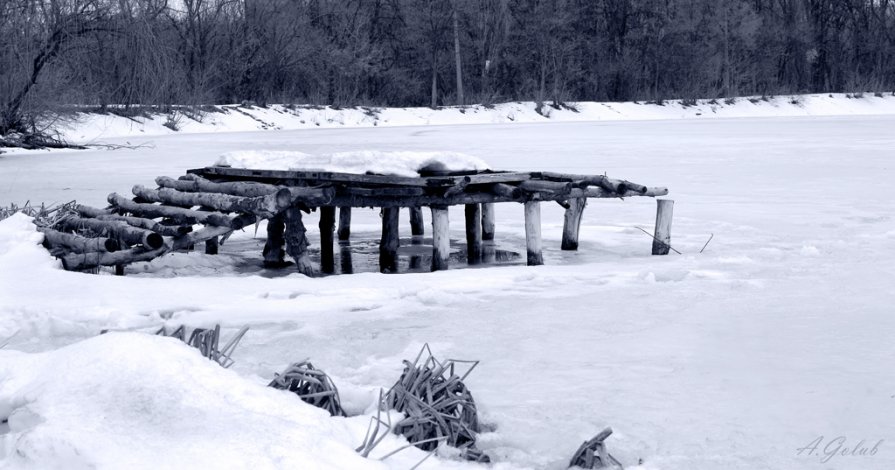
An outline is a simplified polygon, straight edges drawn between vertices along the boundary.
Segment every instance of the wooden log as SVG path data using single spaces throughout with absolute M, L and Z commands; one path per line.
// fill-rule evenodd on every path
M 519 186 L 522 190 L 530 193 L 545 192 L 560 195 L 568 195 L 574 187 L 572 183 L 538 180 L 532 179 L 520 183 Z
M 449 224 L 449 212 L 447 207 L 443 206 L 431 206 L 434 253 L 433 251 L 432 271 L 447 270 L 449 266 L 450 243 Z
M 334 241 L 335 219 L 335 207 L 331 206 L 320 207 L 320 215 L 319 224 L 321 244 L 321 270 L 323 273 L 330 274 L 335 272 Z
M 382 208 L 382 233 L 380 243 L 380 272 L 387 273 L 392 273 L 397 272 L 398 266 L 399 228 L 399 221 L 400 207 Z
M 285 221 L 285 232 L 286 252 L 294 259 L 297 268 L 300 273 L 308 276 L 312 276 L 316 273 L 310 260 L 307 248 L 309 244 L 306 235 L 306 230 L 302 220 L 302 211 L 296 207 L 290 207 L 283 212 Z
M 213 182 L 195 174 L 189 174 L 177 180 L 167 177 L 156 178 L 156 183 L 163 188 L 170 188 L 178 191 L 191 192 L 217 193 L 250 198 L 267 196 L 279 193 L 284 189 L 288 190 L 291 196 L 291 200 L 289 205 L 301 202 L 311 207 L 315 207 L 328 204 L 335 193 L 335 189 L 330 186 L 322 187 L 281 186 L 270 184 L 249 181 Z
M 502 198 L 517 199 L 522 196 L 522 191 L 519 187 L 501 183 L 497 183 L 490 186 L 489 188 L 492 193 Z
M 262 218 L 268 218 L 280 212 L 292 203 L 292 193 L 286 188 L 282 188 L 276 193 L 265 196 L 249 198 L 224 194 L 210 193 L 193 193 L 183 192 L 168 188 L 163 188 L 158 190 L 146 188 L 140 185 L 135 185 L 132 190 L 135 195 L 146 201 L 178 206 L 187 208 L 197 206 L 201 206 L 207 210 L 227 212 L 250 213 Z
M 568 201 L 569 206 L 565 212 L 563 232 L 561 250 L 574 251 L 578 249 L 579 230 L 583 211 L 586 205 L 586 198 L 573 198 Z
M 662 199 L 664 200 L 657 200 L 657 213 L 654 238 L 653 242 L 652 251 L 652 255 L 667 255 L 671 248 L 671 231 L 674 200 Z
M 465 190 L 470 183 L 472 178 L 465 176 L 458 181 L 455 185 L 447 189 L 444 194 L 444 198 L 449 198 L 457 195 L 465 191 Z
M 256 223 L 257 219 L 254 215 L 248 214 L 242 214 L 233 218 L 231 226 L 209 226 L 174 239 L 173 250 L 193 249 L 191 247 L 197 243 L 203 242 L 214 237 L 225 236 L 236 230 L 242 229 L 246 226 Z
M 205 254 L 210 255 L 217 255 L 219 251 L 220 243 L 220 237 L 213 237 L 205 241 Z
M 481 205 L 477 204 L 466 204 L 465 209 L 466 232 L 467 250 L 467 260 L 470 265 L 480 264 L 482 256 L 482 216 Z
M 424 221 L 422 211 L 420 207 L 409 207 L 409 216 L 412 236 L 423 236 L 425 233 L 424 225 Z
M 495 225 L 495 208 L 493 203 L 481 203 L 482 213 L 482 237 L 483 241 L 491 241 L 494 239 Z
M 151 219 L 112 214 L 105 210 L 83 205 L 75 205 L 74 208 L 81 216 L 88 218 L 93 218 L 101 220 L 116 221 L 124 222 L 131 226 L 148 230 L 158 233 L 163 236 L 178 237 L 190 232 L 194 229 L 188 225 L 183 226 L 175 225 L 164 225 Z
M 269 219 L 267 223 L 267 239 L 262 252 L 264 260 L 264 264 L 265 268 L 280 268 L 285 266 L 285 250 L 284 252 L 285 238 L 284 234 L 285 228 L 285 222 L 284 215 L 280 214 Z
M 346 241 L 350 239 L 350 235 L 351 213 L 352 208 L 350 207 L 340 207 L 339 212 L 338 240 L 342 241 Z
M 71 253 L 61 257 L 64 269 L 69 270 L 83 270 L 96 268 L 102 266 L 112 266 L 123 265 L 141 261 L 149 261 L 163 254 L 168 250 L 166 246 L 156 249 L 148 249 L 140 247 L 111 253 L 107 252 Z
M 107 234 L 130 246 L 138 245 L 142 245 L 152 250 L 160 249 L 164 244 L 164 240 L 162 236 L 157 233 L 147 230 L 133 227 L 123 222 L 92 219 L 74 216 L 70 216 L 60 221 L 59 226 L 70 231 L 75 231 L 86 229 L 99 234 Z
M 540 214 L 540 203 L 535 201 L 524 202 L 525 231 L 526 235 L 527 263 L 530 266 L 543 265 Z
M 151 204 L 136 203 L 115 193 L 109 195 L 108 200 L 111 204 L 123 210 L 144 218 L 168 218 L 178 224 L 185 225 L 201 224 L 233 228 L 234 219 L 226 215 L 215 212 L 205 212 L 188 209 Z
M 582 184 L 588 186 L 598 186 L 617 194 L 624 194 L 630 192 L 634 192 L 644 194 L 648 191 L 647 187 L 632 182 L 610 178 L 600 175 L 584 175 L 568 174 L 549 172 L 542 172 L 535 175 L 551 180 L 558 181 L 568 181 L 575 182 L 576 185 Z
M 44 235 L 44 245 L 51 250 L 59 250 L 63 252 L 87 253 L 92 252 L 114 252 L 120 250 L 120 245 L 116 239 L 104 237 L 90 238 L 68 233 L 61 232 L 47 228 L 38 228 Z

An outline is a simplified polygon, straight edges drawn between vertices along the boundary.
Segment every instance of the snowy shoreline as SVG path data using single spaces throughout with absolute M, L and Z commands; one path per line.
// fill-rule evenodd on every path
M 623 102 L 617 103 L 579 102 L 557 109 L 546 103 L 539 113 L 535 102 L 514 102 L 491 105 L 474 105 L 462 107 L 423 108 L 398 108 L 356 107 L 335 109 L 328 106 L 258 105 L 224 105 L 205 107 L 211 111 L 198 114 L 191 112 L 148 112 L 141 116 L 123 116 L 110 113 L 90 112 L 76 113 L 63 121 L 59 129 L 60 137 L 67 142 L 87 145 L 101 143 L 106 139 L 161 135 L 272 130 L 297 130 L 302 129 L 524 123 L 735 118 L 814 116 L 895 115 L 895 96 L 891 93 L 851 94 L 819 94 L 708 100 L 669 100 L 662 102 Z

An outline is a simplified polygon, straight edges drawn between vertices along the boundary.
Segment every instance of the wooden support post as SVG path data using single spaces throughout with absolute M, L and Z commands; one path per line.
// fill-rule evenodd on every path
M 352 274 L 353 270 L 352 255 L 351 246 L 349 242 L 339 242 L 340 250 L 340 266 L 342 274 Z
M 586 205 L 586 198 L 573 198 L 568 201 L 569 206 L 565 211 L 563 232 L 561 249 L 564 250 L 574 251 L 578 249 L 579 230 L 583 211 Z
M 399 237 L 399 220 L 400 208 L 395 207 L 391 208 L 382 208 L 382 233 L 380 243 L 380 271 L 384 273 L 392 273 L 397 272 L 398 265 L 397 261 L 398 257 Z
M 494 203 L 482 203 L 482 239 L 485 241 L 490 241 L 494 239 L 495 211 Z
M 119 264 L 120 265 L 115 265 L 115 275 L 118 276 L 124 276 L 125 274 L 125 265 Z
M 293 206 L 285 210 L 283 213 L 285 221 L 285 235 L 286 249 L 289 255 L 294 259 L 299 272 L 308 276 L 313 276 L 315 272 L 308 253 L 307 248 L 309 244 L 306 235 L 306 229 L 302 221 L 302 211 L 297 207 Z
M 482 213 L 480 204 L 467 204 L 465 207 L 466 231 L 467 251 L 468 264 L 480 264 L 482 255 Z
M 411 230 L 412 236 L 423 236 L 425 232 L 424 227 L 424 223 L 422 211 L 420 207 L 409 207 L 408 210 L 409 210 Z
M 319 224 L 321 244 L 321 270 L 323 273 L 330 274 L 335 272 L 334 247 L 335 213 L 335 207 L 331 206 L 322 206 L 320 209 L 320 215 Z
M 432 271 L 447 270 L 449 265 L 450 242 L 449 231 L 449 212 L 447 207 L 443 207 L 431 206 L 433 233 L 433 242 L 434 248 L 432 264 Z
M 657 200 L 657 213 L 654 238 L 652 249 L 652 255 L 667 255 L 670 250 L 672 218 L 674 200 L 662 199 L 664 200 Z
M 540 203 L 535 201 L 524 202 L 524 212 L 527 254 L 527 262 L 528 266 L 543 265 L 541 233 L 540 214 Z
M 263 249 L 264 265 L 265 268 L 281 268 L 285 266 L 285 253 L 284 249 L 285 239 L 284 235 L 285 227 L 285 220 L 284 215 L 280 214 L 268 220 L 267 227 L 267 240 Z
M 209 255 L 217 255 L 219 251 L 220 242 L 218 237 L 213 237 L 205 241 L 205 253 Z
M 345 241 L 349 240 L 350 236 L 351 210 L 352 210 L 350 206 L 341 207 L 339 211 L 339 216 L 338 237 L 339 241 Z

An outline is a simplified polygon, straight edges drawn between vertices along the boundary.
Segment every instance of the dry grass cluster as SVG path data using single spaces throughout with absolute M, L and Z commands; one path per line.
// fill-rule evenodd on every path
M 489 458 L 475 448 L 476 436 L 480 429 L 475 402 L 464 381 L 477 365 L 478 361 L 462 361 L 449 359 L 444 361 L 436 360 L 427 344 L 421 351 L 414 362 L 404 361 L 405 368 L 400 379 L 388 392 L 385 399 L 385 406 L 403 413 L 406 417 L 394 425 L 393 432 L 404 436 L 411 443 L 423 450 L 432 451 L 442 443 L 462 450 L 465 458 L 472 460 L 486 462 Z M 456 372 L 460 364 L 468 365 L 466 372 L 460 377 Z M 428 356 L 421 362 L 424 352 Z
M 4 207 L 0 207 L 0 220 L 3 220 L 17 213 L 22 213 L 34 219 L 34 223 L 40 227 L 52 227 L 60 220 L 73 212 L 72 207 L 76 205 L 75 201 L 63 204 L 58 204 L 47 206 L 42 202 L 40 206 L 32 205 L 29 201 L 20 207 L 14 203 Z
M 570 467 L 578 467 L 586 469 L 613 468 L 622 468 L 622 464 L 607 452 L 604 440 L 612 434 L 611 428 L 606 428 L 589 441 L 585 441 L 574 454 L 570 462 Z
M 248 330 L 248 326 L 243 327 L 221 348 L 219 347 L 220 343 L 220 324 L 211 329 L 195 328 L 187 336 L 187 328 L 182 325 L 168 334 L 164 326 L 155 334 L 159 335 L 177 338 L 189 345 L 195 348 L 205 357 L 216 362 L 225 368 L 229 368 L 234 362 L 231 358 L 232 353 L 235 349 L 239 342 Z
M 338 391 L 335 385 L 327 374 L 321 370 L 316 369 L 308 360 L 291 365 L 268 385 L 281 390 L 286 390 L 296 394 L 303 401 L 316 407 L 327 410 L 333 416 L 347 416 L 342 408 Z

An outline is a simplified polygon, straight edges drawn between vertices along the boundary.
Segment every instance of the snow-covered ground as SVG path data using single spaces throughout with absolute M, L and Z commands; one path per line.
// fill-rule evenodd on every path
M 244 446 L 246 455 L 270 454 L 258 466 L 362 466 L 348 451 L 361 440 L 365 417 L 332 421 L 260 388 L 289 363 L 307 358 L 332 374 L 352 414 L 368 411 L 380 387 L 389 387 L 400 374 L 402 363 L 428 341 L 440 356 L 483 361 L 467 381 L 485 420 L 496 429 L 481 436 L 480 448 L 505 467 L 563 469 L 578 445 L 608 424 L 616 431 L 607 442 L 610 452 L 626 465 L 654 469 L 885 469 L 895 467 L 895 341 L 895 288 L 895 207 L 887 193 L 895 159 L 895 116 L 843 116 L 332 129 L 156 136 L 150 148 L 0 155 L 0 203 L 31 201 L 103 204 L 107 194 L 212 163 L 226 151 L 286 150 L 317 154 L 372 149 L 382 151 L 453 151 L 481 157 L 495 168 L 602 173 L 647 185 L 669 187 L 675 203 L 673 246 L 684 254 L 650 257 L 651 240 L 635 227 L 651 230 L 656 202 L 643 198 L 592 201 L 585 212 L 579 252 L 559 252 L 563 210 L 556 204 L 543 205 L 546 267 L 514 266 L 402 275 L 361 274 L 310 279 L 297 274 L 268 278 L 227 267 L 238 255 L 175 254 L 123 278 L 62 272 L 19 217 L 0 223 L 0 339 L 20 331 L 0 353 L 0 409 L 23 408 L 16 432 L 0 436 L 0 465 L 44 467 L 60 456 L 112 468 L 105 451 L 128 454 L 130 447 L 180 440 L 172 454 L 194 467 L 211 445 Z M 162 324 L 202 326 L 222 322 L 225 338 L 247 323 L 252 327 L 235 354 L 234 374 L 210 369 L 164 341 L 121 335 L 78 343 L 105 328 L 152 330 Z M 506 203 L 497 207 L 497 242 L 520 250 L 523 246 L 522 207 Z M 357 242 L 376 238 L 379 218 L 375 211 L 356 211 L 352 235 Z M 825 445 L 841 435 L 846 447 L 879 445 L 874 455 L 824 455 Z M 211 440 L 200 426 L 177 423 L 178 410 L 227 430 Z M 130 383 L 178 398 L 131 398 Z M 462 240 L 462 212 L 450 212 L 454 238 Z M 401 454 L 391 467 L 410 468 L 420 454 Z M 257 240 L 251 230 L 231 239 L 232 248 Z M 290 446 L 270 437 L 280 431 L 302 444 Z M 427 460 L 423 468 L 457 464 L 440 458 Z M 824 438 L 813 456 L 797 450 Z M 117 375 L 123 379 L 106 392 L 99 386 Z M 188 373 L 210 380 L 197 385 L 183 378 Z M 191 438 L 199 444 L 194 454 L 185 447 Z M 58 383 L 73 389 L 72 395 L 53 388 Z M 110 412 L 108 421 L 85 415 Z M 170 369 L 152 359 L 177 361 Z M 126 417 L 139 424 L 125 429 Z
M 486 106 L 446 107 L 434 110 L 429 108 L 388 108 L 360 107 L 335 109 L 327 106 L 237 105 L 206 107 L 211 112 L 195 113 L 191 112 L 151 113 L 144 116 L 126 117 L 108 113 L 87 112 L 65 117 L 58 122 L 61 137 L 69 142 L 94 144 L 121 137 L 131 137 L 133 145 L 142 142 L 146 137 L 179 133 L 195 133 L 329 128 L 475 124 L 566 122 L 675 119 L 700 119 L 748 117 L 872 115 L 895 115 L 895 93 L 858 93 L 854 94 L 824 94 L 764 97 L 744 97 L 727 100 L 668 100 L 661 103 L 651 102 L 588 102 L 572 103 L 570 107 L 555 108 L 546 104 L 539 113 L 535 102 L 512 102 Z

